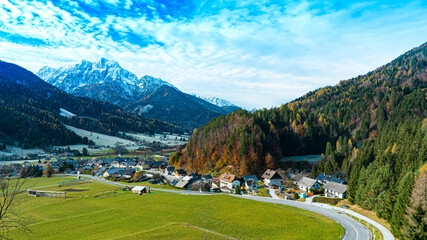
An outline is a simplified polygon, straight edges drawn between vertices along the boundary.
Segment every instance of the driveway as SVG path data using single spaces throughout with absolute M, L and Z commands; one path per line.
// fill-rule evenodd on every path
M 274 199 L 281 199 L 281 198 L 277 196 L 276 191 L 275 189 L 271 189 L 271 187 L 268 191 L 269 195 Z

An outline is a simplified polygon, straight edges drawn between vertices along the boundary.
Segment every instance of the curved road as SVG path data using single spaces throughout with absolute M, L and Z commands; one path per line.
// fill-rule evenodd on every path
M 232 195 L 232 196 L 263 202 L 287 205 L 318 213 L 334 220 L 342 226 L 345 230 L 344 236 L 341 238 L 344 240 L 364 240 L 371 239 L 371 233 L 367 228 L 357 221 L 343 213 L 343 212 L 359 218 L 368 222 L 376 227 L 381 231 L 384 240 L 394 240 L 394 238 L 390 231 L 380 224 L 364 216 L 347 209 L 335 207 L 325 204 L 309 203 L 301 202 L 279 199 L 275 193 L 270 191 L 272 198 L 241 195 Z M 152 190 L 191 195 L 211 195 L 215 193 L 207 193 L 188 191 L 171 190 L 163 189 L 151 188 Z M 96 177 L 89 175 L 84 175 L 80 174 L 80 176 L 85 177 L 108 184 L 125 187 L 133 186 L 109 181 L 102 178 Z M 68 174 L 66 175 L 77 176 L 76 174 Z
M 334 220 L 342 226 L 346 230 L 342 239 L 347 240 L 364 240 L 371 239 L 370 231 L 361 224 L 348 216 L 337 211 L 333 211 L 314 205 L 310 204 L 306 204 L 303 202 L 292 201 L 288 200 L 269 198 L 253 196 L 235 195 L 234 196 L 242 198 L 255 200 L 257 201 L 266 202 L 291 206 L 306 210 L 320 214 L 325 216 Z

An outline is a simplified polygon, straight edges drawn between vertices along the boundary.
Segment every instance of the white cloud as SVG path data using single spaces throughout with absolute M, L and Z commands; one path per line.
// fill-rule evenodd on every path
M 427 19 L 420 17 L 426 15 L 427 10 L 415 2 L 396 9 L 385 6 L 377 6 L 363 12 L 355 17 L 355 13 L 367 6 L 358 4 L 342 9 L 331 9 L 322 14 L 307 1 L 283 6 L 274 5 L 266 6 L 263 2 L 238 1 L 235 9 L 223 9 L 214 13 L 205 13 L 183 20 L 172 19 L 164 20 L 158 16 L 151 20 L 145 16 L 135 17 L 121 17 L 112 13 L 106 17 L 94 16 L 77 8 L 71 12 L 49 3 L 23 1 L 16 5 L 4 0 L 0 0 L 0 30 L 29 38 L 38 38 L 48 42 L 47 46 L 33 46 L 0 40 L 0 58 L 15 62 L 34 71 L 45 65 L 58 66 L 83 59 L 94 60 L 101 57 L 113 59 L 139 76 L 147 74 L 163 78 L 184 91 L 224 98 L 248 108 L 277 106 L 316 88 L 336 83 L 340 80 L 363 74 L 391 60 L 400 54 L 424 42 L 427 36 Z M 160 46 L 155 44 L 142 47 L 134 41 L 129 42 L 126 37 L 129 32 L 138 36 L 144 41 L 152 39 L 165 45 Z M 134 8 L 136 4 L 128 0 L 122 4 L 125 9 Z M 95 6 L 99 2 L 86 0 L 88 4 Z M 118 5 L 118 0 L 108 1 L 111 5 Z M 167 9 L 164 5 L 152 6 L 158 9 Z M 111 31 L 121 40 L 114 41 Z M 200 12 L 210 6 L 200 5 Z

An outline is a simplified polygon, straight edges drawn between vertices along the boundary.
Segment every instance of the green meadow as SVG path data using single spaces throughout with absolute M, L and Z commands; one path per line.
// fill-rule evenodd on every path
M 226 195 L 200 196 L 161 192 L 157 191 L 140 196 L 127 191 L 123 191 L 118 187 L 96 182 L 80 185 L 57 187 L 57 182 L 74 179 L 67 177 L 29 179 L 25 185 L 39 190 L 58 191 L 67 191 L 67 199 L 51 198 L 37 198 L 28 196 L 26 192 L 19 195 L 17 209 L 23 217 L 30 222 L 28 227 L 30 231 L 24 234 L 16 232 L 13 238 L 18 239 L 339 239 L 344 233 L 344 229 L 337 223 L 321 215 L 291 207 L 281 205 L 258 202 Z

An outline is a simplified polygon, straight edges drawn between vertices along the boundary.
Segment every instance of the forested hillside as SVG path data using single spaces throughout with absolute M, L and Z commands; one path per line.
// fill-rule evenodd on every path
M 229 171 L 239 175 L 254 173 L 259 175 L 267 168 L 273 168 L 281 165 L 280 159 L 284 156 L 320 153 L 324 154 L 318 166 L 313 167 L 313 173 L 324 172 L 330 174 L 339 173 L 350 182 L 349 191 L 349 199 L 365 208 L 375 210 L 379 216 L 391 222 L 394 234 L 403 239 L 422 239 L 419 231 L 420 225 L 402 229 L 402 226 L 425 223 L 426 219 L 414 222 L 411 217 L 425 216 L 426 206 L 409 198 L 415 189 L 413 186 L 416 179 L 426 180 L 419 168 L 426 163 L 427 129 L 427 43 L 423 45 L 404 54 L 391 62 L 365 75 L 342 81 L 336 86 L 323 88 L 312 92 L 286 105 L 268 110 L 264 109 L 251 113 L 240 111 L 213 120 L 196 131 L 185 148 L 175 154 L 171 159 L 176 166 L 185 168 L 191 171 L 212 172 Z M 404 217 L 405 213 L 413 215 Z
M 155 92 L 136 102 L 128 104 L 124 109 L 132 113 L 150 118 L 157 119 L 168 122 L 181 127 L 188 131 L 193 129 L 208 122 L 212 119 L 225 114 L 229 113 L 229 111 L 217 106 L 197 97 L 184 93 L 171 86 L 165 85 L 158 88 Z
M 111 104 L 84 98 L 75 97 L 48 84 L 29 71 L 16 65 L 0 61 L 0 142 L 13 145 L 16 140 L 23 147 L 43 147 L 53 145 L 63 145 L 88 142 L 67 129 L 62 125 L 65 123 L 92 131 L 113 135 L 120 131 L 147 132 L 151 133 L 164 131 L 175 132 L 182 131 L 178 128 L 167 123 L 130 114 Z M 76 117 L 68 118 L 59 116 L 61 107 L 77 115 Z

